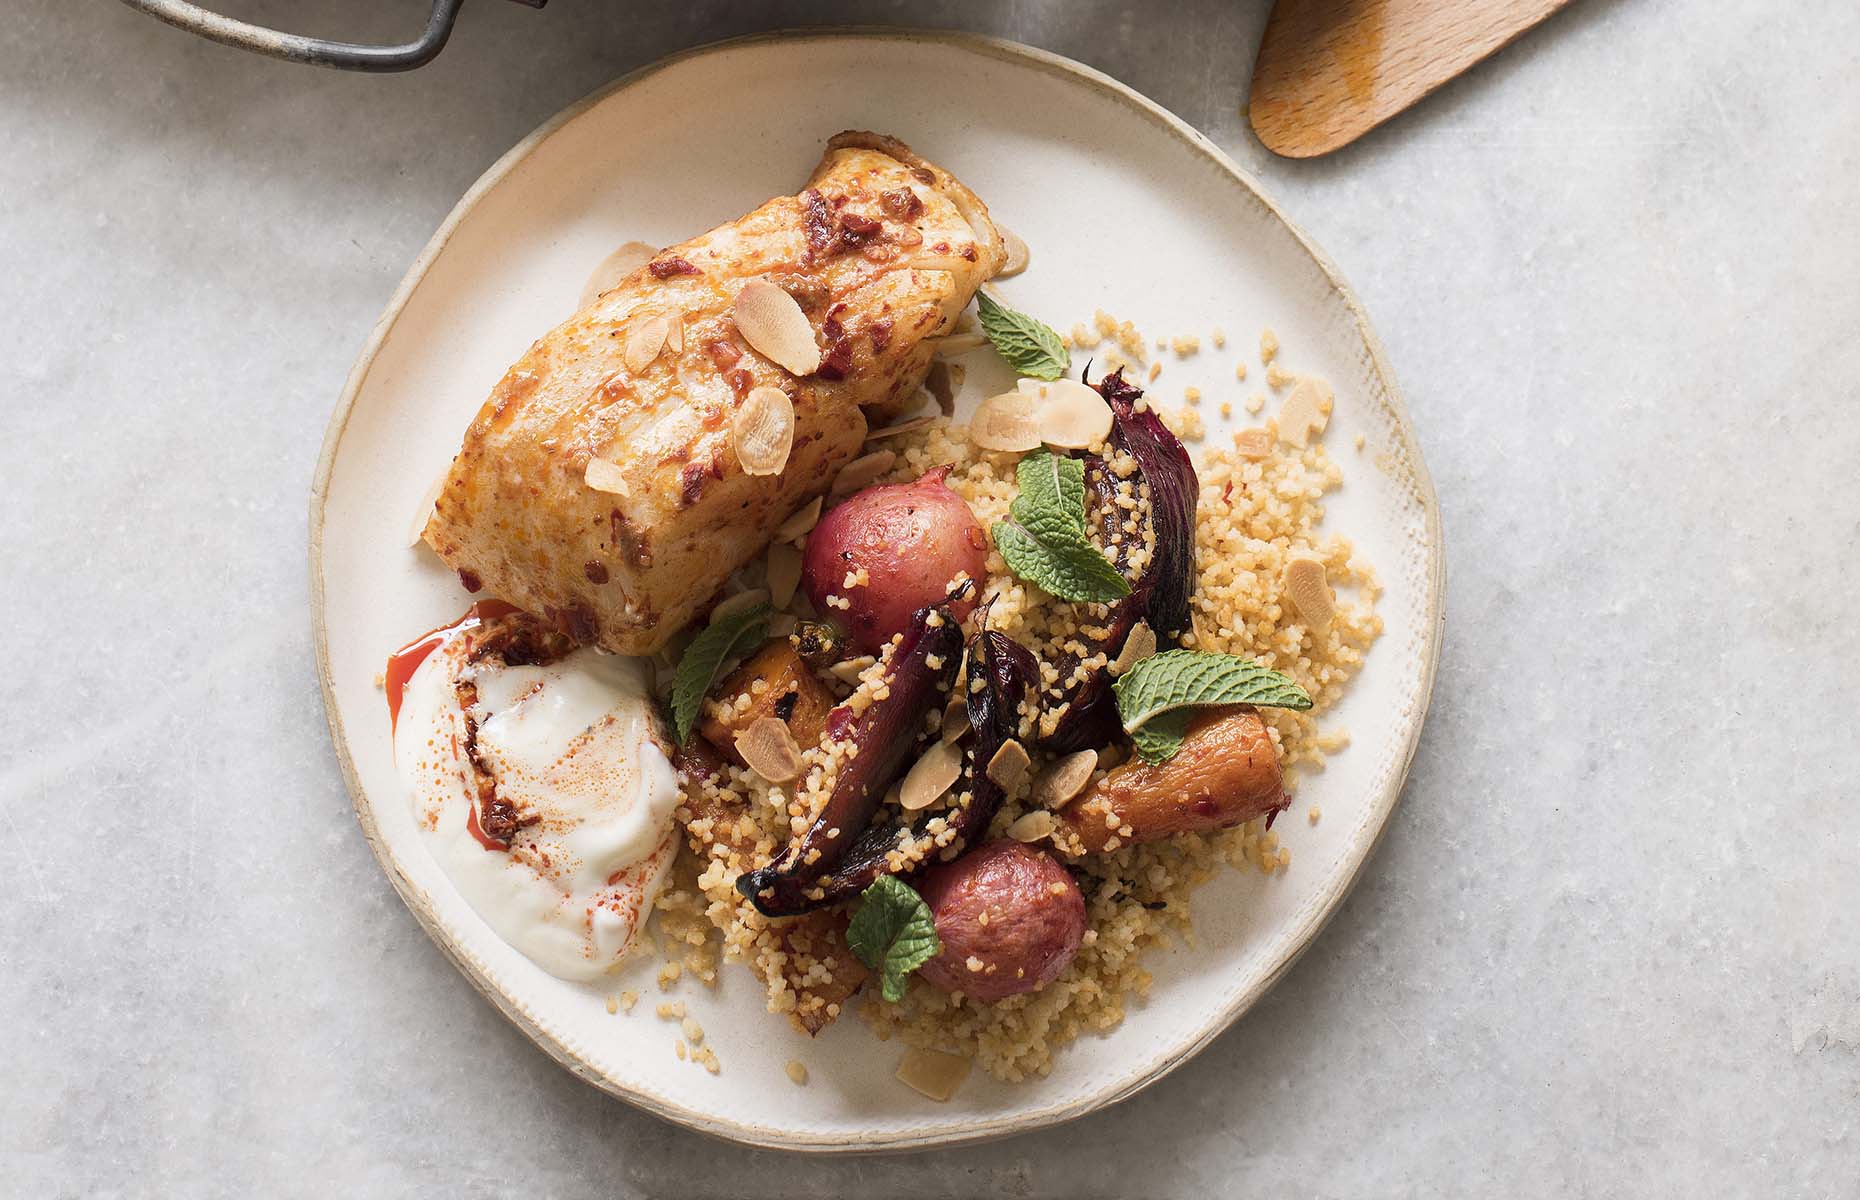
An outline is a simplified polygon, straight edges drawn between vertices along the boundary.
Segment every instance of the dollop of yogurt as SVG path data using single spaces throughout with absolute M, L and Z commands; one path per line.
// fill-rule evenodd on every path
M 677 848 L 674 810 L 679 798 L 676 773 L 661 742 L 645 663 L 586 647 L 546 663 L 509 662 L 478 650 L 482 624 L 474 619 L 417 644 L 426 652 L 396 697 L 395 757 L 425 842 L 467 902 L 504 940 L 559 978 L 583 980 L 602 974 L 626 956 L 665 881 Z

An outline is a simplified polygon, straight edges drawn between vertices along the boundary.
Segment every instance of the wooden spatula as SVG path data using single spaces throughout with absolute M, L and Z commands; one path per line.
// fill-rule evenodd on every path
M 1250 88 L 1249 119 L 1262 142 L 1275 153 L 1294 158 L 1316 157 L 1346 144 L 1400 112 L 1544 20 L 1570 0 L 1277 0 L 1262 40 Z

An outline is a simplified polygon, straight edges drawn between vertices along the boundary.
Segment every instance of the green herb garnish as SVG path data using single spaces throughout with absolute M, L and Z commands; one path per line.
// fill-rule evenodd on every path
M 1312 708 L 1312 698 L 1291 678 L 1246 658 L 1179 648 L 1142 659 L 1114 682 L 1113 689 L 1123 726 L 1142 758 L 1151 763 L 1166 761 L 1181 749 L 1192 708 L 1238 704 L 1305 710 Z
M 1085 524 L 1084 463 L 1080 460 L 1038 449 L 1022 458 L 1017 467 L 1018 494 L 1010 507 L 1008 520 L 995 523 L 992 531 L 998 549 L 1014 574 L 1037 585 L 1058 598 L 1076 602 L 1107 603 L 1130 594 L 1131 585 L 1088 537 Z
M 1064 375 L 1070 364 L 1069 354 L 1058 334 L 1045 324 L 1025 314 L 1001 305 L 984 292 L 978 294 L 979 323 L 984 333 L 1004 360 L 1020 374 L 1046 380 L 1056 380 Z
M 739 647 L 748 642 L 762 640 L 770 607 L 760 604 L 709 625 L 690 644 L 675 669 L 671 701 L 672 717 L 678 744 L 685 744 L 696 721 L 704 698 L 721 667 Z
M 904 998 L 907 975 L 942 951 L 929 907 L 915 890 L 893 875 L 883 875 L 862 893 L 860 903 L 847 928 L 847 941 L 857 958 L 867 967 L 879 973 L 883 998 L 895 1004 Z

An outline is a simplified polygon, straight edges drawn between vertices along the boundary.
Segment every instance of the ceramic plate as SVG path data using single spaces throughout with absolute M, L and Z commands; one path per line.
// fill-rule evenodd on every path
M 748 1143 L 818 1150 L 864 1151 L 968 1141 L 1056 1123 L 1127 1097 L 1186 1060 L 1245 1011 L 1293 961 L 1344 897 L 1393 809 L 1422 724 L 1437 655 L 1442 578 L 1435 500 L 1395 385 L 1362 309 L 1327 260 L 1215 146 L 1140 95 L 1078 64 L 1023 47 L 968 36 L 862 32 L 761 37 L 693 51 L 640 71 L 550 121 L 494 165 L 460 202 L 408 273 L 355 367 L 332 421 L 312 499 L 311 546 L 315 627 L 330 725 L 365 835 L 408 906 L 476 987 L 549 1054 L 592 1084 L 677 1122 Z M 1202 353 L 1167 365 L 1159 396 L 1201 385 L 1210 438 L 1248 419 L 1238 401 L 1258 390 L 1258 332 L 1276 330 L 1288 369 L 1327 376 L 1337 397 L 1328 443 L 1348 474 L 1327 505 L 1329 527 L 1347 534 L 1382 573 L 1385 631 L 1346 702 L 1329 717 L 1353 742 L 1300 792 L 1324 817 L 1280 823 L 1295 862 L 1276 876 L 1229 870 L 1195 894 L 1200 949 L 1152 953 L 1155 987 L 1119 1027 L 1061 1051 L 1049 1077 L 1006 1086 L 975 1072 L 949 1103 L 932 1103 L 892 1078 L 900 1052 L 850 1016 L 811 1043 L 763 1010 L 761 987 L 741 965 L 727 965 L 714 992 L 689 982 L 677 989 L 723 1061 L 719 1077 L 673 1057 L 674 1026 L 654 1018 L 651 964 L 597 988 L 555 980 L 501 942 L 461 899 L 421 843 L 394 768 L 383 697 L 374 680 L 390 650 L 463 609 L 467 596 L 431 554 L 408 548 L 408 525 L 490 387 L 533 340 L 571 313 L 590 270 L 623 241 L 669 244 L 732 218 L 804 181 L 830 135 L 848 127 L 891 132 L 968 184 L 1032 247 L 1032 269 L 1000 285 L 1008 301 L 1065 329 L 1103 308 L 1155 334 L 1199 331 Z M 1008 380 L 998 363 L 970 370 L 968 403 Z M 604 997 L 626 987 L 645 997 L 632 1015 L 609 1015 Z M 812 1076 L 799 1088 L 783 1072 L 797 1057 Z M 1238 358 L 1254 359 L 1253 382 L 1233 382 Z M 1231 340 L 1215 352 L 1207 333 L 1221 326 Z M 1218 417 L 1218 399 L 1236 400 L 1231 422 Z

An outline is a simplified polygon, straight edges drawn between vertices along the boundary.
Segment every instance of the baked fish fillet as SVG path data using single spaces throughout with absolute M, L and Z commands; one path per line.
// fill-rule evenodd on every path
M 763 551 L 777 525 L 809 498 L 824 491 L 841 465 L 856 456 L 868 430 L 913 405 L 935 347 L 976 292 L 1005 262 L 1004 242 L 979 199 L 952 177 L 890 137 L 852 131 L 834 136 L 806 188 L 692 240 L 666 249 L 532 346 L 499 382 L 467 431 L 422 536 L 464 582 L 548 619 L 573 636 L 628 654 L 653 653 L 704 606 L 732 572 Z M 757 278 L 776 284 L 799 302 L 823 358 L 819 370 L 801 379 L 752 349 L 732 316 L 737 291 Z M 792 401 L 795 425 L 791 454 L 779 475 L 745 475 L 734 448 L 734 416 L 751 389 L 780 387 Z M 619 469 L 596 471 L 604 491 L 589 485 L 589 461 L 597 457 Z M 640 362 L 657 340 L 658 318 L 670 319 L 662 347 Z

